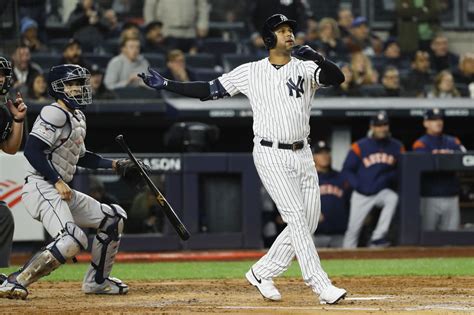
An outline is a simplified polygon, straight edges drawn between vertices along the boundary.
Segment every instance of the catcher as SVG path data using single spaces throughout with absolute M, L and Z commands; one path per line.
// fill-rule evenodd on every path
M 91 96 L 90 75 L 88 70 L 77 65 L 65 64 L 52 67 L 48 79 L 49 94 L 57 101 L 49 105 L 43 107 L 34 124 L 26 144 L 24 153 L 29 163 L 21 199 L 31 216 L 42 223 L 44 227 L 54 240 L 35 255 L 19 270 L 3 278 L 3 282 L 0 286 L 0 297 L 24 299 L 28 296 L 27 286 L 49 274 L 88 246 L 88 238 L 81 228 L 97 228 L 97 234 L 93 240 L 91 252 L 92 258 L 91 264 L 83 280 L 82 290 L 87 294 L 126 294 L 130 288 L 118 278 L 109 277 L 111 272 L 118 249 L 125 220 L 127 215 L 123 208 L 116 204 L 103 204 L 88 196 L 69 187 L 68 183 L 72 180 L 77 166 L 93 169 L 102 168 L 113 169 L 127 181 L 137 184 L 140 179 L 138 171 L 130 160 L 110 160 L 86 150 L 84 142 L 86 134 L 86 121 L 82 110 L 92 101 Z

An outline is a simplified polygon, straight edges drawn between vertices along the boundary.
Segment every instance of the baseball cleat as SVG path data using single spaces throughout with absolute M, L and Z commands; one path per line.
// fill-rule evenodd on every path
M 0 273 L 0 285 L 3 284 L 4 281 L 8 279 L 8 276 L 2 273 Z
M 91 283 L 83 283 L 82 290 L 87 294 L 101 294 L 122 295 L 128 293 L 129 287 L 118 278 L 108 277 L 101 285 L 95 282 Z
M 338 303 L 341 299 L 344 299 L 347 293 L 347 291 L 343 289 L 330 285 L 330 286 L 323 290 L 319 297 L 320 301 L 320 304 L 334 304 Z
M 28 295 L 28 290 L 23 286 L 16 282 L 10 281 L 6 277 L 3 282 L 0 286 L 0 298 L 19 299 L 23 299 L 24 301 Z
M 281 295 L 275 286 L 273 282 L 273 280 L 269 280 L 260 278 L 257 277 L 253 271 L 252 267 L 245 275 L 250 284 L 256 287 L 262 296 L 266 299 L 273 301 L 277 301 L 281 300 Z

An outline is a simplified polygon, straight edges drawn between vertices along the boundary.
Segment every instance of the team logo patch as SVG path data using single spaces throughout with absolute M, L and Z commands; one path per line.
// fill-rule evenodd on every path
M 53 126 L 44 122 L 40 122 L 40 126 L 37 131 L 46 139 L 48 139 L 52 138 L 57 129 Z
M 295 93 L 297 98 L 301 97 L 301 94 L 304 94 L 304 90 L 303 86 L 304 80 L 301 76 L 298 76 L 297 83 L 295 84 L 293 80 L 290 78 L 286 84 L 289 89 L 289 96 L 291 96 L 292 98 L 294 91 Z

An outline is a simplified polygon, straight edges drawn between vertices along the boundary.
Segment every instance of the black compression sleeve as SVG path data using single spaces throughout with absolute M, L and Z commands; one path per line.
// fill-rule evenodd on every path
M 201 81 L 187 82 L 183 82 L 167 80 L 168 82 L 164 89 L 171 92 L 177 93 L 184 96 L 203 99 L 209 97 L 210 93 L 210 89 L 209 82 Z
M 95 153 L 88 151 L 86 151 L 84 156 L 80 158 L 79 159 L 77 163 L 78 166 L 82 166 L 83 167 L 93 169 L 103 168 L 108 169 L 112 168 L 112 160 L 103 158 L 103 157 Z
M 326 59 L 318 65 L 320 66 L 321 70 L 319 74 L 319 82 L 323 85 L 332 85 L 337 86 L 344 82 L 345 78 L 344 75 L 338 66 L 331 61 Z

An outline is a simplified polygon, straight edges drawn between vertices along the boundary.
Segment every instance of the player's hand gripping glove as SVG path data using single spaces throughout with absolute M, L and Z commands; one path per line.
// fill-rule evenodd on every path
M 321 63 L 325 60 L 324 56 L 320 54 L 310 47 L 311 46 L 305 45 L 296 45 L 295 47 L 294 45 L 292 52 L 294 56 L 307 60 L 311 60 L 315 62 L 315 63 L 319 65 Z
M 143 188 L 146 183 L 142 175 L 141 174 L 139 169 L 132 160 L 128 159 L 117 160 L 115 172 L 128 184 L 139 189 Z M 140 160 L 138 162 L 144 171 L 149 175 L 151 170 L 151 169 Z
M 162 76 L 155 70 L 150 67 L 148 69 L 149 74 L 141 73 L 136 75 L 141 78 L 146 85 L 152 88 L 159 90 L 164 89 L 164 87 L 168 84 L 168 80 L 166 79 Z

